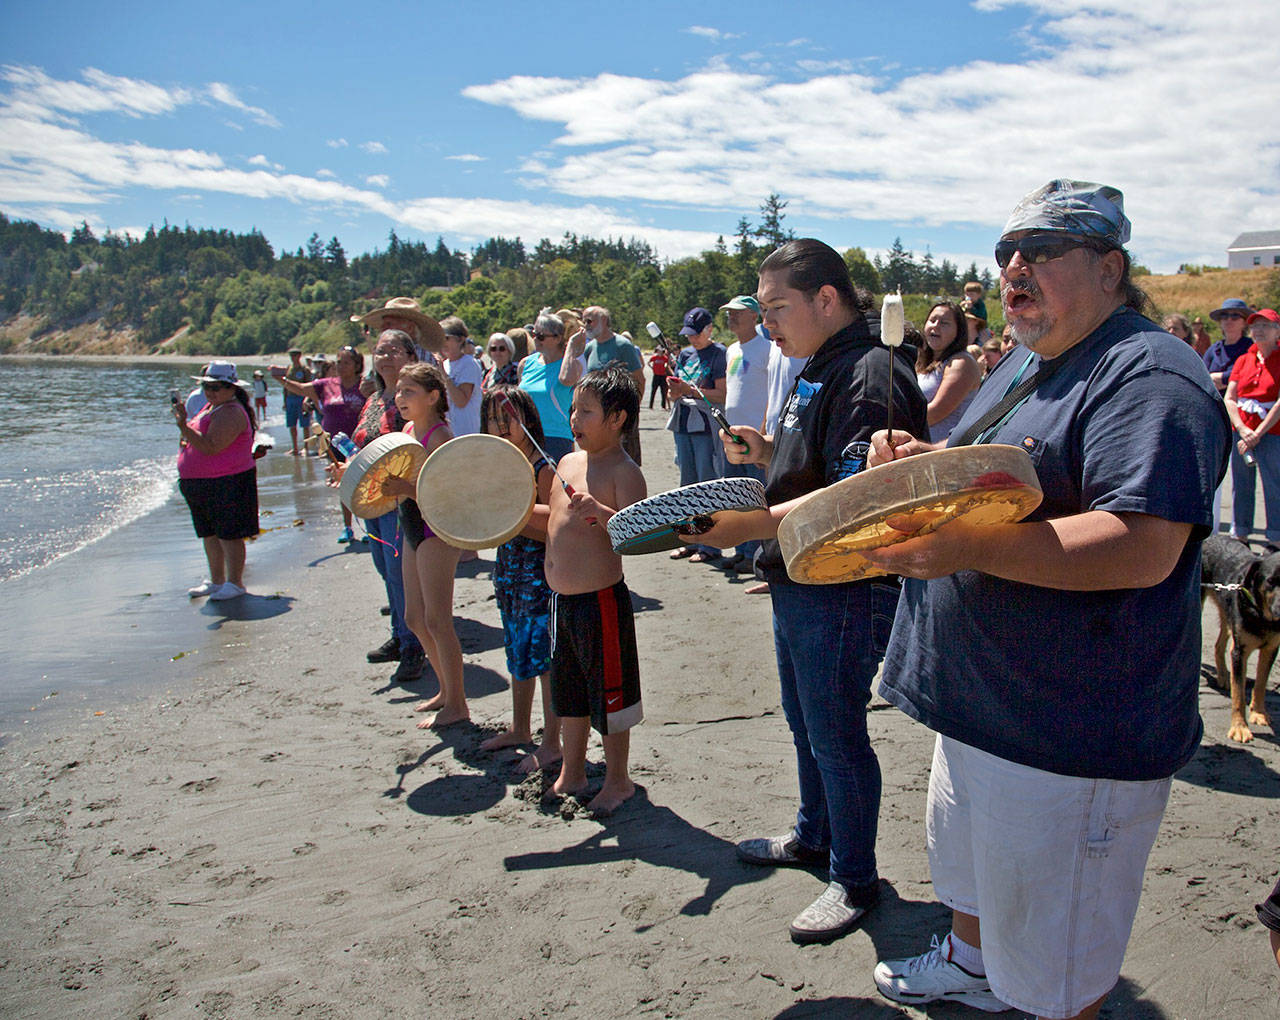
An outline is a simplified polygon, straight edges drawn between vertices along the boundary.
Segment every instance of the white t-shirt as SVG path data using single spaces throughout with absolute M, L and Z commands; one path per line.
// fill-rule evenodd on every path
M 768 399 L 765 417 L 765 433 L 769 435 L 775 434 L 781 410 L 795 380 L 807 362 L 807 358 L 784 356 L 776 345 L 771 343 L 767 369 L 768 375 Z
M 444 359 L 445 370 L 455 387 L 469 383 L 473 384 L 470 400 L 465 406 L 457 407 L 451 395 L 447 419 L 454 436 L 473 434 L 481 432 L 480 412 L 483 374 L 478 363 L 473 357 L 464 354 L 455 360 Z
M 730 345 L 727 352 L 726 389 L 725 413 L 732 425 L 743 425 L 758 429 L 765 415 L 768 403 L 768 366 L 772 344 L 757 328 L 756 335 L 745 344 L 736 341 Z

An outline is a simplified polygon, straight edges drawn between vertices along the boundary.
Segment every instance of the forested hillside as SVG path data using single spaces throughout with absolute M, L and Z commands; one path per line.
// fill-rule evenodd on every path
M 109 233 L 99 239 L 84 223 L 70 236 L 0 215 L 0 309 L 6 319 L 23 323 L 0 341 L 0 350 L 67 350 L 66 344 L 45 347 L 42 340 L 90 323 L 128 338 L 128 349 L 142 353 L 160 348 L 177 353 L 262 354 L 296 345 L 308 350 L 330 349 L 356 334 L 347 317 L 397 295 L 415 296 L 430 314 L 460 314 L 476 337 L 530 321 L 540 308 L 601 303 L 613 310 L 616 328 L 637 331 L 651 318 L 673 329 L 687 309 L 697 304 L 714 309 L 736 294 L 754 292 L 757 266 L 765 254 L 792 235 L 785 225 L 785 202 L 772 194 L 761 207 L 759 223 L 741 217 L 735 235 L 697 257 L 664 263 L 644 241 L 584 238 L 567 233 L 556 242 L 543 237 L 530 248 L 520 239 L 490 238 L 467 253 L 400 239 L 392 230 L 385 248 L 350 258 L 338 238 L 312 235 L 305 247 L 277 254 L 262 234 L 162 225 L 137 238 Z M 989 285 L 991 273 L 915 255 L 896 242 L 887 259 L 869 260 L 860 247 L 844 252 L 855 282 L 873 292 L 900 287 L 905 292 L 958 295 L 965 279 L 979 278 Z

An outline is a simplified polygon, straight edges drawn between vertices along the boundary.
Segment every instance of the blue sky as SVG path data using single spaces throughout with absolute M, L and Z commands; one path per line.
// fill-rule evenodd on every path
M 1225 246 L 1242 230 L 1280 228 L 1280 8 L 1276 0 L 1142 0 L 1022 0 L 766 3 L 337 3 L 46 3 L 0 9 L 0 210 L 65 230 L 85 219 L 96 229 L 138 232 L 155 222 L 261 230 L 278 250 L 337 235 L 351 254 L 384 246 L 388 233 L 467 249 L 490 235 L 557 238 L 564 233 L 643 237 L 669 259 L 697 253 L 734 229 L 773 190 L 789 202 L 787 225 L 833 244 L 883 252 L 898 236 L 913 251 L 986 266 L 1004 218 L 1022 193 L 1058 176 L 1104 181 L 1125 191 L 1136 258 L 1160 272 L 1186 261 L 1225 264 Z

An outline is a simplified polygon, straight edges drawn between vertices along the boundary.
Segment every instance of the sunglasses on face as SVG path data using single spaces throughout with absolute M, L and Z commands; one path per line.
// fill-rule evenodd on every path
M 203 382 L 201 389 L 207 391 L 215 391 L 230 388 L 230 384 L 219 382 Z
M 1242 320 L 1246 318 L 1243 314 L 1235 313 L 1223 313 L 1218 317 L 1220 321 L 1231 319 L 1238 320 Z
M 1095 251 L 1103 251 L 1107 250 L 1096 242 L 1070 235 L 1050 234 L 1029 235 L 1017 240 L 1001 240 L 995 245 L 994 254 L 997 265 L 1002 269 L 1006 268 L 1016 253 L 1021 253 L 1024 261 L 1033 265 L 1038 265 L 1061 258 L 1071 251 L 1078 248 L 1088 248 Z
M 492 346 L 487 349 L 491 353 L 503 352 L 507 349 L 505 347 L 498 345 L 500 346 Z

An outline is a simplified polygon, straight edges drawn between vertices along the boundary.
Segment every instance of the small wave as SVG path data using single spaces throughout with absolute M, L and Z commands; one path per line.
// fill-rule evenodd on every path
M 176 457 L 143 459 L 124 466 L 53 475 L 30 475 L 17 479 L 0 480 L 0 500 L 16 509 L 17 526 L 0 539 L 0 581 L 23 576 L 90 545 L 162 506 L 176 489 Z

